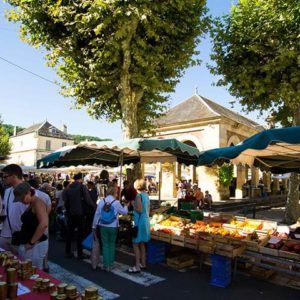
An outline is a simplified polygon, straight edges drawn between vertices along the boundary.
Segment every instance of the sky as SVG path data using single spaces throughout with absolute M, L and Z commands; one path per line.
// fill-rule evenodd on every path
M 44 53 L 20 41 L 16 25 L 9 23 L 4 16 L 4 12 L 9 6 L 0 1 L 0 114 L 3 122 L 24 127 L 47 120 L 60 129 L 64 123 L 68 126 L 68 133 L 90 135 L 117 140 L 122 139 L 121 122 L 108 123 L 104 120 L 93 120 L 84 109 L 79 110 L 72 108 L 72 99 L 63 97 L 59 93 L 59 87 L 25 72 L 3 61 L 1 57 L 10 61 L 52 81 L 58 80 L 54 70 L 46 66 Z M 209 71 L 205 65 L 210 62 L 210 40 L 206 36 L 198 47 L 200 53 L 199 57 L 202 61 L 201 66 L 188 68 L 177 86 L 174 93 L 170 94 L 170 107 L 173 107 L 193 95 L 197 86 L 198 93 L 226 107 L 231 108 L 229 101 L 235 100 L 224 87 L 213 86 L 217 79 Z M 208 0 L 207 5 L 212 16 L 218 16 L 229 12 L 232 0 Z M 252 119 L 261 124 L 265 123 L 263 119 L 259 119 L 258 113 L 247 113 L 247 117 Z M 241 112 L 241 107 L 237 102 L 233 109 L 237 112 Z

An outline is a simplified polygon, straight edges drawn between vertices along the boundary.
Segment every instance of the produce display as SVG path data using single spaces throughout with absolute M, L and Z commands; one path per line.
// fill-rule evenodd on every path
M 205 216 L 203 221 L 197 221 L 193 223 L 190 220 L 173 216 L 168 216 L 165 214 L 156 214 L 151 218 L 152 231 L 154 238 L 162 239 L 167 242 L 166 235 L 174 236 L 169 240 L 171 242 L 184 244 L 184 239 L 188 240 L 189 247 L 194 239 L 199 245 L 198 249 L 203 249 L 203 243 L 206 243 L 204 248 L 208 249 L 213 252 L 213 244 L 218 243 L 233 244 L 240 241 L 240 245 L 244 245 L 248 251 L 257 251 L 271 255 L 281 256 L 289 258 L 295 258 L 298 254 L 300 260 L 300 241 L 292 239 L 289 232 L 277 232 L 277 223 L 272 221 L 250 219 L 232 216 L 231 218 L 220 216 Z
M 300 242 L 296 241 L 288 240 L 281 249 L 283 251 L 285 251 L 298 254 L 300 255 Z

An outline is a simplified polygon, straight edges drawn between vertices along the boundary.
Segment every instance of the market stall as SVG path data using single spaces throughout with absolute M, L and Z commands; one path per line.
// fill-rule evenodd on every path
M 242 217 L 221 213 L 205 213 L 203 219 L 193 222 L 189 219 L 167 214 L 163 214 L 155 213 L 151 219 L 151 239 L 175 246 L 194 250 L 202 262 L 205 261 L 204 255 L 215 255 L 229 258 L 232 263 L 234 274 L 238 262 L 243 262 L 248 265 L 250 274 L 254 272 L 257 268 L 264 268 L 259 271 L 270 270 L 270 272 L 265 273 L 271 275 L 275 272 L 296 276 L 300 282 L 300 222 L 291 227 L 285 226 L 278 226 L 276 222 L 267 220 L 249 219 Z

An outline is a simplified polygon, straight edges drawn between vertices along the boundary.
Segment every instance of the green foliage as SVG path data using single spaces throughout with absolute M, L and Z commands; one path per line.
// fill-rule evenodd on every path
M 73 140 L 74 138 L 74 143 L 77 144 L 78 144 L 83 141 L 111 141 L 111 139 L 99 138 L 100 137 L 91 136 L 81 135 L 75 134 L 77 135 L 69 135 Z
M 228 165 L 225 164 L 219 168 L 219 180 L 221 184 L 225 187 L 228 187 L 230 185 L 233 178 L 233 166 L 232 164 L 228 164 Z
M 2 129 L 3 127 L 4 132 L 10 136 L 13 136 L 14 132 L 14 126 L 9 124 L 2 124 Z M 17 126 L 16 131 L 17 129 L 17 133 L 25 129 L 25 128 Z
M 262 111 L 270 110 L 276 120 L 286 125 L 291 123 L 288 117 L 293 117 L 293 113 L 300 105 L 300 70 L 299 66 L 300 60 L 300 44 L 299 40 L 300 32 L 300 0 L 240 0 L 237 5 L 232 6 L 230 14 L 216 20 L 212 33 L 213 43 L 213 50 L 211 56 L 216 64 L 209 67 L 214 75 L 222 75 L 217 84 L 219 85 L 228 86 L 230 93 L 238 98 L 245 110 L 258 110 Z
M 47 0 L 41 1 L 7 0 L 15 9 L 8 12 L 8 19 L 21 24 L 20 30 L 22 39 L 35 47 L 44 47 L 47 52 L 47 59 L 50 66 L 55 67 L 64 84 L 61 90 L 62 94 L 74 98 L 77 107 L 86 106 L 89 114 L 96 118 L 105 118 L 110 121 L 122 120 L 122 127 L 129 137 L 135 137 L 140 130 L 148 129 L 153 119 L 159 116 L 166 108 L 167 99 L 164 95 L 173 91 L 175 86 L 187 67 L 198 63 L 196 57 L 198 53 L 195 48 L 199 41 L 201 36 L 208 29 L 209 19 L 206 15 L 205 0 L 136 0 L 132 1 L 102 0 L 63 0 L 57 1 Z
M 11 148 L 11 146 L 9 142 L 9 136 L 2 124 L 2 122 L 0 119 L 0 159 L 6 158 L 10 152 Z

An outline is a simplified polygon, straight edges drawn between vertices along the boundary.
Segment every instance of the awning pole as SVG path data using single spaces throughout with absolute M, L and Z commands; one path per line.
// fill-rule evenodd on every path
M 119 180 L 120 184 L 119 197 L 119 201 L 121 201 L 121 197 L 122 185 L 122 175 L 123 159 L 123 150 L 122 150 L 120 158 L 120 182 Z
M 161 193 L 162 177 L 162 170 L 161 163 L 159 163 L 159 200 L 158 198 L 159 204 L 159 208 L 161 205 Z

